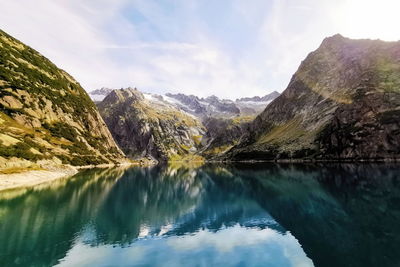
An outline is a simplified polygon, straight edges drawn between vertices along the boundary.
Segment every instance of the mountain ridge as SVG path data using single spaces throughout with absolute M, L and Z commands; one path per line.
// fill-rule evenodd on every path
M 181 93 L 167 93 L 162 95 L 143 92 L 144 95 L 157 97 L 162 99 L 175 105 L 181 109 L 198 117 L 202 118 L 219 116 L 224 118 L 233 117 L 240 115 L 256 115 L 259 113 L 280 94 L 276 91 L 273 92 L 263 96 L 262 97 L 258 96 L 242 98 L 234 100 L 226 99 L 221 99 L 213 95 L 206 97 L 200 97 L 193 95 L 189 95 Z M 93 101 L 100 102 L 110 93 L 114 90 L 119 90 L 117 89 L 104 88 L 92 90 L 89 94 Z M 130 86 L 126 89 L 132 88 Z
M 291 159 L 338 160 L 358 160 L 365 159 L 374 160 L 400 157 L 400 122 L 399 118 L 400 96 L 400 42 L 385 42 L 377 40 L 354 40 L 337 35 L 324 39 L 319 48 L 308 55 L 293 76 L 286 90 L 253 121 L 240 143 L 229 151 L 225 158 L 229 160 L 268 160 Z

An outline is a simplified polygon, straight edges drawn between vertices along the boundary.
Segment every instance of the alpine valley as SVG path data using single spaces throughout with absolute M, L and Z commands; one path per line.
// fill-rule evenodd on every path
M 274 92 L 264 95 L 231 100 L 211 96 L 204 98 L 179 93 L 160 95 L 142 92 L 135 88 L 115 89 L 103 88 L 87 93 L 69 74 L 58 68 L 41 54 L 0 30 L 0 167 L 3 172 L 11 172 L 16 169 L 47 168 L 57 165 L 68 165 L 81 166 L 146 161 L 158 162 L 173 161 L 201 161 L 208 160 L 231 161 L 266 160 L 394 160 L 400 158 L 400 42 L 385 42 L 377 40 L 353 40 L 337 35 L 325 39 L 317 50 L 308 55 L 292 78 L 286 90 L 281 94 Z
M 1 14 L 0 19 L 0 267 L 41 266 L 156 266 L 325 267 L 400 267 L 400 20 L 400 0 L 359 0 L 325 1 L 312 0 L 280 1 L 168 1 L 152 0 L 130 1 L 0 0 Z
M 244 98 L 233 101 L 212 96 L 205 98 L 201 98 L 192 95 L 176 94 L 159 95 L 143 93 L 135 88 L 113 89 L 102 88 L 91 92 L 90 96 L 96 102 L 101 114 L 110 130 L 114 138 L 126 155 L 134 159 L 146 158 L 153 161 L 200 161 L 206 158 L 211 158 L 221 154 L 237 144 L 248 124 L 270 103 L 279 95 L 276 91 L 263 97 Z

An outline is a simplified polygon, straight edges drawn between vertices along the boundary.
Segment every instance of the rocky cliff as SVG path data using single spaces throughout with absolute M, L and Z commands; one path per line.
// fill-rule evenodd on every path
M 319 48 L 308 55 L 292 78 L 286 90 L 253 121 L 240 143 L 228 152 L 226 158 L 236 160 L 266 160 L 300 158 L 309 158 L 329 160 L 381 159 L 400 158 L 400 42 L 385 42 L 377 40 L 353 40 L 345 38 L 339 34 L 324 40 Z
M 205 129 L 198 119 L 183 111 L 163 100 L 162 96 L 151 95 L 142 93 L 136 89 L 129 88 L 114 90 L 98 105 L 100 112 L 116 141 L 127 155 L 133 158 L 140 158 L 147 157 L 158 161 L 177 160 L 196 154 L 202 146 L 201 142 Z
M 96 107 L 82 88 L 69 74 L 58 68 L 46 58 L 31 48 L 27 46 L 0 30 L 0 168 L 30 166 L 35 162 L 49 162 L 77 165 L 99 164 L 117 162 L 125 156 L 115 143 Z

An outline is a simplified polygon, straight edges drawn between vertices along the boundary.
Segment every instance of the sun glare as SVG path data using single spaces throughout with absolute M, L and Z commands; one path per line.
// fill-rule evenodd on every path
M 360 38 L 379 39 L 389 41 L 395 41 L 400 40 L 400 0 L 347 0 L 339 11 L 337 15 L 340 19 L 340 30 L 343 35 L 352 38 Z

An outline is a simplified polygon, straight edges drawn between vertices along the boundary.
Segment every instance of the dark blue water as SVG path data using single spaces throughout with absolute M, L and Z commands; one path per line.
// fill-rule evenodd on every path
M 251 164 L 230 166 L 218 165 L 208 165 L 198 168 L 179 168 L 165 167 L 95 170 L 85 171 L 71 178 L 31 188 L 0 192 L 0 266 L 246 266 L 400 266 L 400 167 L 396 165 L 356 165 L 352 164 L 304 165 Z

